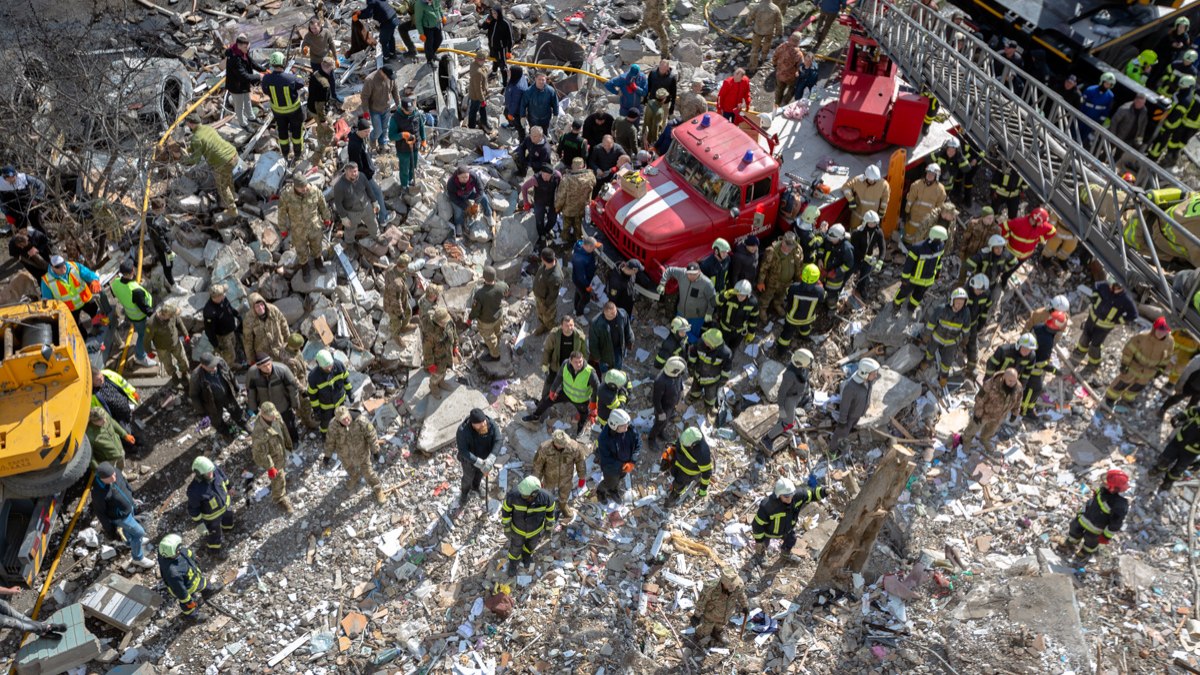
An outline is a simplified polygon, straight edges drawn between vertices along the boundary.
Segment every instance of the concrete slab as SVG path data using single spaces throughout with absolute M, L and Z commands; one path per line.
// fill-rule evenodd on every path
M 88 590 L 80 600 L 85 614 L 128 632 L 151 618 L 162 603 L 161 596 L 149 588 L 134 582 L 118 574 L 111 574 Z
M 446 395 L 441 399 L 436 399 L 429 396 L 429 376 L 426 370 L 422 369 L 411 373 L 404 395 L 404 406 L 413 420 L 424 420 L 430 413 L 438 408 L 447 399 Z M 452 387 L 457 387 L 458 383 L 449 377 L 446 382 Z
M 120 665 L 107 672 L 107 675 L 161 675 L 167 671 L 151 663 L 142 663 L 140 664 Z
M 1046 634 L 1065 649 L 1073 667 L 1086 672 L 1094 670 L 1090 658 L 1090 650 L 1084 637 L 1072 577 L 1062 574 L 1052 574 L 1044 576 L 1010 579 L 1008 583 L 1013 597 L 1008 605 L 1008 619 L 1022 624 L 1034 631 Z
M 776 403 L 778 399 L 778 393 L 781 383 L 783 373 L 786 368 L 785 364 L 778 361 L 768 359 L 759 366 L 758 379 L 758 384 L 767 401 L 771 403 Z
M 924 350 L 916 345 L 911 343 L 906 343 L 888 358 L 884 365 L 902 375 L 906 375 L 919 365 L 924 357 Z
M 732 423 L 733 429 L 748 442 L 755 443 L 778 421 L 778 407 L 774 405 L 756 405 L 748 408 L 735 418 Z
M 479 391 L 466 387 L 458 387 L 448 394 L 438 403 L 436 399 L 431 399 L 430 403 L 436 404 L 435 408 L 430 410 L 423 423 L 418 438 L 417 447 L 420 452 L 431 453 L 453 443 L 457 428 L 473 408 L 489 409 L 489 404 L 485 396 Z
M 1157 574 L 1154 569 L 1132 555 L 1126 554 L 1118 556 L 1118 569 L 1120 582 L 1123 587 L 1133 590 L 1148 590 L 1157 579 Z
M 860 426 L 879 427 L 887 424 L 890 419 L 900 413 L 914 402 L 921 394 L 921 385 L 905 377 L 885 366 L 879 370 L 880 376 L 872 387 L 870 404 L 867 411 L 860 421 Z
M 898 348 L 907 343 L 910 339 L 904 331 L 913 323 L 909 312 L 905 311 L 898 313 L 889 310 L 885 310 L 877 314 L 875 319 L 864 329 L 863 335 L 872 342 Z
M 538 424 L 536 428 L 532 428 L 523 423 L 512 423 L 503 428 L 508 447 L 528 466 L 532 466 L 533 459 L 538 447 L 550 437 L 544 424 Z
M 1081 466 L 1091 466 L 1104 459 L 1108 454 L 1100 449 L 1086 438 L 1080 438 L 1070 443 L 1066 449 L 1074 464 Z
M 98 657 L 101 653 L 99 640 L 84 627 L 84 613 L 82 605 L 76 603 L 63 608 L 51 615 L 46 620 L 53 623 L 63 623 L 68 627 L 59 639 L 39 638 L 21 647 L 17 652 L 16 665 L 18 675 L 48 675 L 62 673 L 87 663 Z

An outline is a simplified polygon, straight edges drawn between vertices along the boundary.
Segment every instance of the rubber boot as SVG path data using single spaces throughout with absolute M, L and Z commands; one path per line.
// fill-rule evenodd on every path
M 506 573 L 508 577 L 513 577 L 517 576 L 519 569 L 518 562 L 514 560 L 510 560 L 507 565 L 506 569 Z
M 769 432 L 759 439 L 759 446 L 768 457 L 774 454 L 774 444 L 778 436 Z
M 184 617 L 188 620 L 195 623 L 203 623 L 209 620 L 209 615 L 201 610 L 197 610 L 189 614 L 185 614 Z
M 209 598 L 219 593 L 223 590 L 224 586 L 223 582 L 210 582 L 207 586 L 201 593 L 202 597 Z
M 311 259 L 305 263 L 302 273 L 302 279 L 305 281 L 310 281 L 314 278 L 315 270 L 315 261 Z

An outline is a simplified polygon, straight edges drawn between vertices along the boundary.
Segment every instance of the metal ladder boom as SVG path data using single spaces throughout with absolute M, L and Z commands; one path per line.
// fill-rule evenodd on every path
M 891 0 L 861 0 L 852 11 L 855 19 L 903 71 L 905 78 L 917 86 L 926 86 L 962 127 L 962 132 L 987 148 L 997 148 L 1031 187 L 1111 273 L 1128 284 L 1144 280 L 1168 316 L 1189 327 L 1193 335 L 1200 336 L 1200 314 L 1191 309 L 1189 300 L 1197 289 L 1184 294 L 1176 292 L 1164 270 L 1148 223 L 1173 228 L 1174 235 L 1200 247 L 1200 238 L 1184 228 L 1146 195 L 1147 189 L 1178 188 L 1184 195 L 1192 191 L 1172 174 L 1120 140 L 1042 84 L 944 16 L 916 2 L 903 10 Z M 1147 249 L 1145 254 L 1127 245 L 1122 233 L 1129 214 L 1135 216 Z M 1122 155 L 1133 157 L 1141 168 L 1136 187 L 1123 180 L 1113 166 Z M 1007 74 L 1024 79 L 1024 87 L 1019 94 L 1001 80 Z M 1090 151 L 1078 139 L 1077 129 L 1087 127 L 1093 132 Z M 1119 204 L 1117 217 L 1103 217 L 1098 205 Z

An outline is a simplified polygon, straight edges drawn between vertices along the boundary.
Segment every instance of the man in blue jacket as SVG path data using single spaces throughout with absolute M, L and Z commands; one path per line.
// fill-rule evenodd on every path
M 154 568 L 154 563 L 143 556 L 144 528 L 134 517 L 138 503 L 127 481 L 114 465 L 108 462 L 101 462 L 96 469 L 92 497 L 94 510 L 105 529 L 120 531 L 130 546 L 132 566 L 143 569 Z
M 574 308 L 575 314 L 580 317 L 584 317 L 584 311 L 592 297 L 592 279 L 597 269 L 596 250 L 599 244 L 594 237 L 586 236 L 576 242 L 572 256 L 572 280 L 575 287 Z
M 631 429 L 631 417 L 625 410 L 618 408 L 610 414 L 607 426 L 602 429 L 598 438 L 596 455 L 604 477 L 597 489 L 597 497 L 601 502 L 619 500 L 620 496 L 618 485 L 623 475 L 633 473 L 641 447 L 640 435 Z
M 647 77 L 640 72 L 640 68 L 636 63 L 629 67 L 627 72 L 609 80 L 604 85 L 605 89 L 611 93 L 619 95 L 619 116 L 625 117 L 631 108 L 639 107 L 648 90 Z
M 550 129 L 553 117 L 557 114 L 559 102 L 557 94 L 553 88 L 547 85 L 547 79 L 545 74 L 540 73 L 536 75 L 534 86 L 526 90 L 522 97 L 521 112 L 528 122 L 530 127 L 539 126 L 545 129 Z
M 366 0 L 366 6 L 359 14 L 359 20 L 373 19 L 378 22 L 380 31 L 379 40 L 384 61 L 396 59 L 396 50 L 395 35 L 400 23 L 398 14 L 386 0 Z M 415 55 L 410 53 L 410 57 Z

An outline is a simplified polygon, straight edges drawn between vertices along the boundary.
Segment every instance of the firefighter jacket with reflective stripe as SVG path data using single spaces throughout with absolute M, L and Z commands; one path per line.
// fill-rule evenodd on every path
M 710 483 L 714 464 L 710 447 L 705 439 L 701 439 L 685 449 L 681 444 L 677 444 L 674 459 L 674 469 L 686 475 L 697 479 L 702 489 L 706 488 Z
M 1036 338 L 1038 346 L 1034 353 L 1031 375 L 1040 376 L 1050 369 L 1049 364 L 1053 351 L 1058 332 L 1051 329 L 1044 323 L 1033 328 L 1032 333 Z
M 1001 227 L 1001 233 L 1008 242 L 1008 248 L 1018 260 L 1023 260 L 1031 256 L 1039 245 L 1044 243 L 1054 236 L 1056 228 L 1048 221 L 1036 226 L 1032 222 L 1028 216 L 1008 219 Z
M 43 291 L 42 296 L 46 299 L 56 299 L 65 303 L 69 311 L 74 311 L 84 306 L 92 299 L 93 293 L 86 277 L 90 271 L 74 262 L 67 262 L 67 274 L 61 278 L 51 269 L 42 277 Z
M 194 595 L 204 588 L 204 579 L 203 572 L 190 549 L 184 546 L 180 546 L 174 558 L 168 558 L 160 555 L 158 559 L 160 572 L 163 581 L 171 595 L 184 607 L 184 613 L 190 613 L 195 607 Z
M 1111 492 L 1106 488 L 1100 487 L 1094 489 L 1093 494 L 1078 517 L 1079 524 L 1089 532 L 1111 538 L 1122 529 L 1124 520 L 1128 511 L 1128 501 L 1122 494 Z
M 1121 363 L 1123 373 L 1141 382 L 1147 383 L 1170 366 L 1174 356 L 1174 342 L 1169 335 L 1161 339 L 1155 336 L 1152 330 L 1133 335 L 1128 339 L 1122 350 Z
M 1098 328 L 1111 329 L 1118 325 L 1129 323 L 1138 317 L 1136 305 L 1126 290 L 1116 294 L 1107 282 L 1102 281 L 1096 284 L 1089 314 L 1091 320 Z
M 717 309 L 718 328 L 725 333 L 734 333 L 744 336 L 752 337 L 759 320 L 759 301 L 752 295 L 746 296 L 744 300 L 740 300 L 735 292 L 731 289 L 725 291 L 718 296 Z
M 669 333 L 660 345 L 655 358 L 655 365 L 660 370 L 671 356 L 684 356 L 684 350 L 687 344 L 686 337 L 681 337 L 674 333 Z
M 317 366 L 309 373 L 307 393 L 313 407 L 325 410 L 334 410 L 346 401 L 352 390 L 346 367 L 340 361 L 334 360 L 331 367 L 328 371 L 324 368 Z
M 136 322 L 145 320 L 152 311 L 153 300 L 151 294 L 135 280 L 125 281 L 118 277 L 109 284 L 114 296 L 124 309 L 126 317 L 129 321 Z
M 968 297 L 967 306 L 971 317 L 968 330 L 973 331 L 980 329 L 984 324 L 993 303 L 993 298 L 991 293 L 987 291 L 978 294 L 973 290 L 968 290 Z
M 761 501 L 752 524 L 752 533 L 755 540 L 783 538 L 794 529 L 796 518 L 803 506 L 824 499 L 824 487 L 812 489 L 804 487 L 793 494 L 791 504 L 786 504 L 778 497 L 772 494 Z
M 597 418 L 601 425 L 607 424 L 609 413 L 613 410 L 624 407 L 628 399 L 631 390 L 629 386 L 620 387 L 607 383 L 600 385 L 598 396 L 598 413 Z
M 853 245 L 845 238 L 836 243 L 826 238 L 816 250 L 814 261 L 822 273 L 822 278 L 826 280 L 827 285 L 836 285 L 839 289 L 855 264 Z
M 958 179 L 966 172 L 970 169 L 969 159 L 966 153 L 960 148 L 952 158 L 948 156 L 947 149 L 943 147 L 935 152 L 931 159 L 941 167 L 941 179 L 943 183 L 949 183 Z
M 944 250 L 944 242 L 937 240 L 928 239 L 909 248 L 906 260 L 902 269 L 902 278 L 911 283 L 918 286 L 932 286 L 941 267 Z
M 815 315 L 818 305 L 824 302 L 826 292 L 820 283 L 813 283 L 795 282 L 789 287 L 785 304 L 785 320 L 792 325 L 806 325 L 815 321 Z
M 636 463 L 641 447 L 641 435 L 632 429 L 622 433 L 614 430 L 606 424 L 599 434 L 595 456 L 605 475 L 619 472 L 625 463 Z
M 574 371 L 568 359 L 563 361 L 560 372 L 551 387 L 552 391 L 562 390 L 571 402 L 580 405 L 596 400 L 599 387 L 599 381 L 592 366 L 586 363 L 579 371 Z
M 300 94 L 303 84 L 300 78 L 290 73 L 279 71 L 273 71 L 262 78 L 261 87 L 268 96 L 271 102 L 271 108 L 274 113 L 285 114 L 296 112 L 301 107 Z
M 534 537 L 541 533 L 547 525 L 553 525 L 556 520 L 556 500 L 545 490 L 539 489 L 528 498 L 520 494 L 515 487 L 507 493 L 501 509 L 501 522 L 512 532 L 527 539 Z
M 1033 365 L 1035 356 L 1032 350 L 1028 356 L 1021 355 L 1020 348 L 1015 344 L 1010 344 L 999 347 L 988 360 L 985 367 L 985 373 L 989 376 L 1009 368 L 1016 369 L 1022 381 L 1026 381 Z
M 1185 450 L 1193 454 L 1200 454 L 1200 406 L 1193 406 L 1186 409 L 1184 413 L 1186 420 L 1172 435 L 1172 442 L 1183 444 Z
M 212 480 L 198 475 L 194 477 L 187 489 L 187 504 L 188 514 L 194 522 L 198 522 L 219 520 L 223 516 L 232 501 L 228 491 L 229 480 L 220 467 L 215 467 Z
M 100 372 L 104 379 L 122 392 L 129 401 L 130 410 L 138 405 L 140 398 L 134 387 L 130 384 L 120 375 L 112 370 L 105 369 Z M 102 406 L 102 403 L 97 395 L 93 393 L 92 400 L 92 407 Z M 93 382 L 93 386 L 96 390 L 103 383 L 97 383 Z
M 1026 185 L 1024 181 L 1017 172 L 1016 168 L 1010 167 L 1002 173 L 994 174 L 994 179 L 990 186 L 993 191 L 999 196 L 1003 198 L 1017 197 Z
M 732 353 L 729 347 L 723 343 L 713 348 L 702 342 L 698 342 L 690 347 L 688 359 L 697 384 L 702 385 L 708 385 L 716 383 L 722 383 L 729 378 L 731 373 Z
M 1014 255 L 1005 247 L 999 256 L 994 255 L 990 246 L 976 252 L 967 259 L 967 275 L 968 279 L 976 274 L 984 274 L 994 284 L 1000 278 L 1001 274 L 1014 265 L 1016 261 Z
M 939 307 L 928 320 L 925 327 L 933 341 L 941 345 L 955 345 L 965 338 L 971 320 L 970 309 L 965 302 L 961 310 L 955 311 L 951 304 L 945 304 Z

